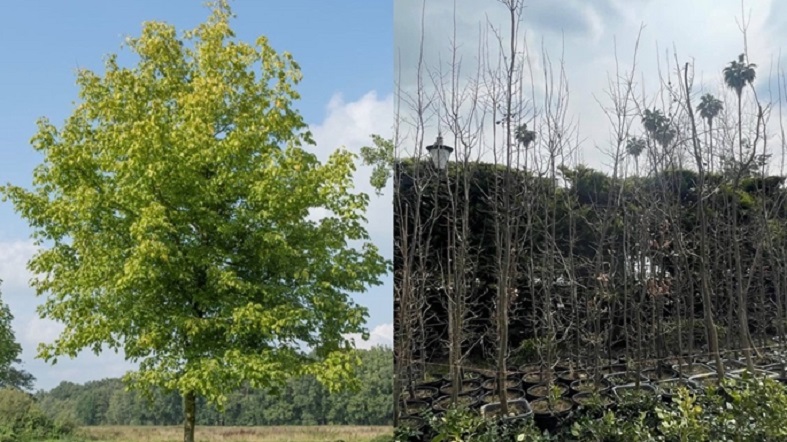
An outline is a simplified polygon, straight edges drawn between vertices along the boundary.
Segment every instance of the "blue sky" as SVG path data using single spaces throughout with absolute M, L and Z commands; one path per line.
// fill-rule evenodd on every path
M 114 2 L 86 0 L 78 2 L 11 2 L 3 5 L 5 19 L 0 28 L 0 55 L 3 61 L 0 70 L 0 182 L 30 186 L 32 170 L 42 159 L 29 145 L 38 118 L 44 116 L 59 126 L 70 113 L 77 98 L 75 71 L 78 67 L 101 72 L 104 55 L 111 53 L 128 54 L 121 46 L 125 36 L 138 36 L 144 21 L 163 21 L 174 25 L 179 32 L 193 28 L 207 18 L 209 11 L 200 0 L 171 2 L 154 1 Z M 326 2 L 307 0 L 268 1 L 236 0 L 230 3 L 235 17 L 232 26 L 238 40 L 251 42 L 261 35 L 267 36 L 276 51 L 290 51 L 301 67 L 304 79 L 299 88 L 302 98 L 298 106 L 313 132 L 318 145 L 318 156 L 323 158 L 332 150 L 343 145 L 354 152 L 367 143 L 371 133 L 390 134 L 392 119 L 393 58 L 392 3 L 387 1 L 349 0 Z M 0 203 L 0 293 L 16 317 L 13 324 L 18 340 L 23 346 L 23 367 L 38 378 L 37 388 L 50 389 L 64 379 L 76 382 L 118 376 L 131 367 L 121 356 L 108 353 L 99 356 L 83 354 L 73 361 L 61 361 L 53 367 L 33 358 L 37 342 L 54 338 L 60 328 L 38 318 L 33 309 L 40 301 L 27 286 L 28 275 L 23 265 L 33 252 L 27 225 L 13 210 L 10 203 Z M 369 169 L 361 168 L 356 176 L 356 189 L 370 193 L 369 230 L 373 240 L 388 258 L 392 255 L 390 187 L 382 197 L 375 197 L 368 184 Z M 390 343 L 392 332 L 392 279 L 389 274 L 384 285 L 357 297 L 357 301 L 370 309 L 369 327 L 374 343 Z

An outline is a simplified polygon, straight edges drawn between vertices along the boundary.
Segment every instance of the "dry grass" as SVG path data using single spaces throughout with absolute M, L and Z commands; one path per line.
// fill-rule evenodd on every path
M 260 427 L 202 427 L 198 426 L 194 438 L 199 442 L 315 442 L 370 442 L 377 436 L 393 434 L 393 428 L 384 426 L 282 426 Z M 117 442 L 178 442 L 183 440 L 183 430 L 181 426 L 97 426 L 95 427 L 82 427 L 79 431 L 79 440 Z

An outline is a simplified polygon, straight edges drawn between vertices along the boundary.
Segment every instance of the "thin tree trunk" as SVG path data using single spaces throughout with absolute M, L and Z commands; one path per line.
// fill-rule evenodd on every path
M 688 80 L 688 63 L 686 63 L 684 74 L 687 108 L 691 124 L 694 154 L 698 169 L 699 180 L 698 185 L 698 198 L 697 209 L 700 221 L 700 252 L 699 256 L 701 289 L 706 330 L 708 337 L 709 351 L 715 361 L 719 382 L 723 379 L 725 371 L 719 353 L 717 331 L 713 319 L 711 307 L 710 287 L 708 281 L 707 256 L 707 222 L 704 207 L 704 194 L 705 176 L 700 149 L 698 141 L 693 111 L 690 101 L 691 97 Z
M 196 397 L 194 392 L 190 391 L 183 394 L 184 410 L 184 442 L 194 442 L 196 407 Z

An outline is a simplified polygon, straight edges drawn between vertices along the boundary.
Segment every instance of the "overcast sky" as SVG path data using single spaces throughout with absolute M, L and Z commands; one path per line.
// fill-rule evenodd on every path
M 75 68 L 89 68 L 101 73 L 105 54 L 118 53 L 122 62 L 127 51 L 119 49 L 125 36 L 139 36 L 143 21 L 156 20 L 171 23 L 181 32 L 202 23 L 210 14 L 201 1 L 177 2 L 142 0 L 131 2 L 107 2 L 100 0 L 86 0 L 78 2 L 11 2 L 3 5 L 3 22 L 0 26 L 0 161 L 0 182 L 30 186 L 33 168 L 42 160 L 29 144 L 38 118 L 46 115 L 57 126 L 71 113 L 77 94 Z M 333 150 L 343 145 L 356 152 L 369 143 L 372 132 L 389 137 L 392 120 L 392 8 L 390 2 L 370 2 L 366 0 L 344 0 L 334 3 L 294 0 L 271 2 L 236 0 L 230 4 L 237 17 L 231 24 L 238 39 L 249 42 L 264 34 L 277 51 L 290 51 L 301 67 L 304 78 L 298 89 L 303 98 L 297 104 L 314 134 L 317 155 L 324 159 Z M 10 203 L 0 203 L 0 293 L 14 315 L 13 328 L 23 348 L 23 368 L 37 377 L 36 388 L 49 389 L 66 380 L 77 383 L 122 375 L 134 366 L 124 360 L 123 354 L 103 353 L 98 357 L 87 351 L 72 361 L 62 357 L 54 367 L 34 358 L 38 342 L 52 342 L 62 326 L 37 316 L 35 308 L 41 301 L 28 286 L 29 277 L 25 264 L 35 251 L 26 222 L 14 212 Z M 384 284 L 354 298 L 369 309 L 370 341 L 357 343 L 360 348 L 376 344 L 392 345 L 392 278 L 388 274 Z M 371 196 L 368 230 L 385 257 L 392 258 L 392 212 L 390 188 L 383 197 L 376 197 L 368 182 L 370 171 L 362 167 L 355 177 L 356 187 Z
M 643 87 L 650 100 L 659 84 L 659 62 L 664 76 L 675 73 L 673 48 L 682 69 L 684 62 L 693 62 L 695 74 L 693 92 L 697 104 L 701 93 L 708 92 L 725 97 L 721 71 L 744 50 L 744 39 L 739 27 L 743 12 L 748 23 L 747 45 L 749 61 L 758 65 L 755 85 L 761 100 L 768 101 L 771 90 L 776 101 L 775 69 L 781 48 L 778 44 L 787 38 L 787 2 L 767 0 L 746 1 L 743 11 L 739 0 L 528 0 L 522 17 L 520 47 L 532 62 L 536 89 L 544 85 L 542 47 L 556 69 L 562 54 L 570 92 L 567 116 L 579 135 L 581 161 L 593 167 L 603 167 L 608 162 L 597 147 L 607 147 L 610 139 L 609 125 L 598 101 L 605 105 L 611 104 L 606 96 L 610 75 L 615 76 L 615 52 L 623 73 L 631 69 L 637 36 L 643 26 L 637 58 L 635 81 L 640 96 Z M 396 0 L 394 4 L 395 75 L 404 93 L 415 91 L 420 42 L 423 21 L 423 65 L 433 71 L 451 58 L 451 39 L 456 35 L 457 53 L 462 62 L 461 80 L 466 81 L 473 76 L 478 56 L 479 34 L 492 26 L 502 30 L 503 37 L 507 36 L 508 10 L 496 0 L 453 1 L 448 0 Z M 432 120 L 425 134 L 425 143 L 431 145 L 437 130 Z M 423 76 L 426 86 L 432 84 L 428 73 Z M 407 118 L 407 110 L 402 109 L 402 118 Z M 632 127 L 641 133 L 641 126 L 637 124 Z M 648 107 L 657 104 L 649 100 Z

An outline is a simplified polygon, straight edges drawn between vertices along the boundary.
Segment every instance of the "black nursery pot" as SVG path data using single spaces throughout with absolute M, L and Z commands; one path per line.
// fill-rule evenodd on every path
M 641 374 L 638 376 L 636 372 L 616 372 L 604 376 L 604 379 L 612 385 L 617 386 L 630 384 L 634 384 L 639 379 L 640 383 L 646 383 L 650 381 L 648 378 Z
M 570 393 L 572 394 L 597 391 L 602 391 L 606 390 L 610 387 L 610 383 L 603 378 L 602 378 L 598 380 L 591 379 L 575 381 L 571 383 L 570 388 Z
M 508 376 L 506 379 L 506 389 L 515 388 L 521 388 L 522 385 L 522 381 L 521 377 L 515 376 Z M 481 388 L 486 391 L 495 391 L 497 388 L 497 379 L 492 378 L 482 381 Z
M 478 380 L 465 380 L 461 382 L 462 391 L 459 392 L 460 395 L 470 395 L 477 394 L 480 390 L 481 382 Z M 452 393 L 452 383 L 448 382 L 447 384 L 440 388 L 440 394 L 450 396 Z
M 479 405 L 479 399 L 468 395 L 461 395 L 457 397 L 457 405 L 463 408 L 476 409 Z M 444 396 L 435 400 L 432 405 L 432 410 L 437 413 L 441 413 L 447 411 L 451 406 L 451 396 Z
M 431 409 L 431 401 L 427 401 L 414 399 L 407 399 L 403 401 L 403 415 L 408 416 L 419 416 L 425 411 Z
M 682 386 L 687 388 L 691 393 L 695 393 L 700 390 L 700 386 L 695 382 L 691 380 L 683 378 L 671 379 L 654 382 L 654 384 L 659 390 L 662 396 L 663 401 L 667 403 L 671 403 L 673 398 L 677 395 L 678 388 Z
M 595 408 L 599 408 L 603 410 L 610 409 L 614 404 L 614 400 L 610 395 L 609 390 L 602 390 L 597 392 L 589 392 L 577 393 L 572 396 L 572 400 L 577 407 L 586 409 Z
M 515 399 L 511 400 L 507 400 L 507 404 L 509 409 L 509 416 L 496 416 L 505 421 L 512 421 L 523 420 L 531 418 L 533 414 L 532 408 L 527 400 L 523 399 Z M 482 406 L 480 412 L 483 417 L 493 417 L 498 413 L 501 407 L 501 402 L 492 402 Z
M 584 370 L 577 370 L 569 370 L 558 373 L 558 380 L 566 384 L 566 385 L 570 385 L 574 382 L 580 380 L 585 380 L 591 378 L 592 376 L 588 371 Z
M 768 378 L 775 379 L 779 377 L 779 375 L 777 372 L 756 368 L 750 376 L 761 378 Z M 745 374 L 749 373 L 748 369 L 744 368 L 743 369 L 735 370 L 728 372 L 729 377 L 736 378 L 742 378 Z
M 481 394 L 479 398 L 480 399 L 480 403 L 479 407 L 488 404 L 499 402 L 499 394 L 494 391 L 488 391 Z M 506 388 L 506 396 L 509 402 L 522 399 L 526 399 L 526 395 L 524 391 L 520 388 Z
M 616 398 L 618 403 L 622 403 L 626 401 L 628 394 L 634 393 L 638 391 L 643 393 L 639 394 L 644 394 L 653 395 L 655 398 L 657 394 L 657 389 L 652 385 L 645 383 L 641 383 L 638 388 L 636 385 L 626 385 L 616 386 L 612 388 L 613 393 Z
M 438 390 L 446 384 L 446 380 L 441 378 L 441 379 L 423 382 L 417 383 L 415 386 L 416 388 L 421 387 L 429 387 L 438 389 Z
M 463 380 L 476 380 L 482 382 L 488 379 L 494 378 L 494 374 L 493 374 L 479 370 L 471 369 L 462 369 Z
M 432 436 L 430 433 L 428 423 L 423 418 L 416 416 L 404 416 L 399 418 L 398 428 L 407 428 L 406 432 L 411 434 L 406 440 L 406 442 L 419 442 L 431 440 Z
M 531 387 L 543 383 L 548 382 L 550 378 L 545 372 L 530 372 L 522 374 L 522 383 L 521 388 L 526 390 Z M 554 371 L 551 377 L 551 381 L 557 381 L 558 379 Z
M 533 410 L 533 418 L 536 425 L 541 431 L 548 431 L 553 434 L 561 422 L 562 421 L 569 417 L 574 407 L 574 402 L 566 398 L 562 398 L 557 401 L 562 404 L 563 408 L 559 410 L 550 410 L 545 412 Z M 531 407 L 535 406 L 537 408 L 539 404 L 548 402 L 546 398 L 533 401 L 533 405 Z
M 674 379 L 678 377 L 678 373 L 670 367 L 665 367 L 661 367 L 648 369 L 642 371 L 642 375 L 647 378 L 651 382 L 656 382 Z
M 549 396 L 549 384 L 543 383 L 532 386 L 525 390 L 526 394 L 526 398 L 529 400 L 534 400 Z M 560 383 L 555 383 L 552 385 L 556 388 L 560 389 L 560 395 L 563 396 L 567 395 L 569 392 L 569 387 L 566 386 Z
M 403 391 L 403 395 L 406 399 L 426 401 L 430 403 L 439 396 L 439 389 L 434 387 L 424 386 L 416 386 L 413 390 L 416 396 L 412 397 L 410 395 L 410 391 L 406 389 Z
M 626 364 L 614 363 L 615 364 L 601 366 L 599 370 L 602 375 L 606 375 L 619 372 L 625 372 L 628 368 Z

